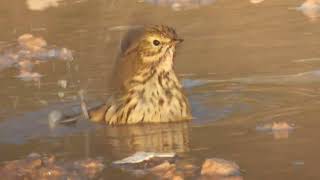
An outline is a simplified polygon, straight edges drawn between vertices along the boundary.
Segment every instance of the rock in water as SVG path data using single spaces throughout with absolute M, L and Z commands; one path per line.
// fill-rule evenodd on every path
M 240 169 L 238 165 L 234 162 L 218 158 L 212 158 L 210 159 L 205 159 L 207 160 L 203 163 L 201 171 L 201 175 L 208 176 L 239 176 L 240 174 Z

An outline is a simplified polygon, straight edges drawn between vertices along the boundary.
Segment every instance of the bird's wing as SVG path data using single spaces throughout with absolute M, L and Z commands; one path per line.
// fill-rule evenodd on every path
M 126 83 L 129 79 L 133 77 L 135 71 L 137 70 L 138 66 L 138 57 L 139 59 L 138 50 L 138 46 L 140 38 L 143 36 L 144 32 L 144 28 L 139 27 L 141 28 L 135 28 L 128 31 L 124 37 L 121 42 L 121 49 L 115 64 L 112 76 L 111 82 L 112 87 L 116 89 L 117 90 L 126 90 Z

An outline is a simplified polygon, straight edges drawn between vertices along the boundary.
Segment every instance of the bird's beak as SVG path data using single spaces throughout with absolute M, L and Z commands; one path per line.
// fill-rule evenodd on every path
M 181 39 L 173 39 L 174 44 L 179 44 L 183 42 L 185 40 Z

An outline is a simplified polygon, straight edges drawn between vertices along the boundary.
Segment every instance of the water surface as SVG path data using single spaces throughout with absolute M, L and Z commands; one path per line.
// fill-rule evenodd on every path
M 319 143 L 320 89 L 320 20 L 317 13 L 317 1 L 284 0 L 248 1 L 217 0 L 213 1 L 146 1 L 62 0 L 1 0 L 0 5 L 0 47 L 2 48 L 14 42 L 21 34 L 28 33 L 43 37 L 49 44 L 70 49 L 74 52 L 74 61 L 53 60 L 35 65 L 34 70 L 43 75 L 38 81 L 23 81 L 17 77 L 18 71 L 16 67 L 0 68 L 0 161 L 19 159 L 32 152 L 55 154 L 63 159 L 79 159 L 85 157 L 103 157 L 107 164 L 138 151 L 175 152 L 200 164 L 205 158 L 216 157 L 236 161 L 244 172 L 244 179 L 318 179 L 320 175 L 318 170 L 317 153 L 320 149 Z M 107 98 L 110 93 L 108 85 L 109 77 L 126 28 L 145 24 L 165 24 L 175 27 L 177 31 L 186 41 L 177 49 L 176 70 L 184 84 L 192 105 L 194 120 L 190 123 L 111 127 L 89 123 L 84 120 L 72 126 L 59 126 L 53 129 L 48 128 L 47 114 L 54 109 L 59 109 L 73 113 L 79 112 L 78 90 L 86 91 L 86 99 L 94 104 Z M 256 127 L 261 123 L 286 122 L 296 126 L 287 137 L 277 138 L 270 133 L 256 131 Z M 108 178 L 133 178 L 130 174 L 107 167 L 103 177 Z M 313 2 L 316 8 L 309 8 L 301 4 Z M 67 81 L 67 88 L 61 87 L 60 80 Z

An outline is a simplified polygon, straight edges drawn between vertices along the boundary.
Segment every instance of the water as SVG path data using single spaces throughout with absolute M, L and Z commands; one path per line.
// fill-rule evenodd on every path
M 0 47 L 5 47 L 14 42 L 21 34 L 28 33 L 43 37 L 51 46 L 72 49 L 74 61 L 52 60 L 34 65 L 34 71 L 42 75 L 40 79 L 25 81 L 18 78 L 19 70 L 15 67 L 0 67 L 0 161 L 20 159 L 32 152 L 54 154 L 63 159 L 80 159 L 84 157 L 103 157 L 107 164 L 139 151 L 175 152 L 200 164 L 206 158 L 215 157 L 236 161 L 244 172 L 244 179 L 318 179 L 320 175 L 317 169 L 317 152 L 320 148 L 318 141 L 320 94 L 320 50 L 320 20 L 317 8 L 312 8 L 308 11 L 309 4 L 318 2 L 309 0 L 306 5 L 300 6 L 305 2 L 296 0 L 238 1 L 225 0 L 209 1 L 163 1 L 149 1 L 57 0 L 1 0 L 0 5 Z M 192 105 L 194 120 L 190 123 L 113 127 L 89 123 L 83 120 L 74 125 L 49 128 L 47 116 L 49 112 L 55 109 L 63 110 L 70 114 L 79 112 L 78 90 L 86 91 L 86 99 L 93 104 L 106 100 L 110 92 L 108 85 L 110 75 L 125 29 L 145 24 L 166 24 L 174 27 L 186 41 L 177 49 L 176 70 L 184 84 Z M 285 122 L 294 125 L 294 129 L 286 136 L 275 136 L 270 132 L 260 132 L 255 129 L 260 125 L 275 122 Z M 103 176 L 107 178 L 133 178 L 130 174 L 108 167 Z M 67 82 L 62 87 L 60 82 Z

